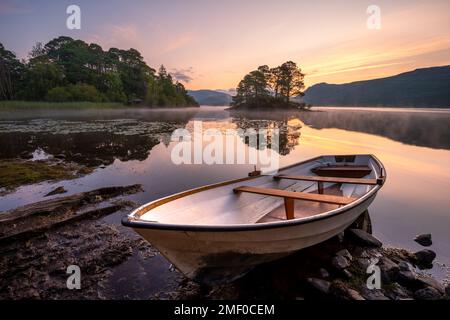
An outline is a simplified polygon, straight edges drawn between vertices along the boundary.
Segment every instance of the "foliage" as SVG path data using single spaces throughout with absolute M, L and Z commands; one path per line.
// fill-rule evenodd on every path
M 49 90 L 47 96 L 47 101 L 54 102 L 75 102 L 82 101 L 97 102 L 101 102 L 105 100 L 104 97 L 94 86 L 85 84 L 79 84 L 75 85 L 71 85 L 64 87 L 55 87 Z
M 58 102 L 36 101 L 26 101 L 8 100 L 0 101 L 0 110 L 22 110 L 45 109 L 100 109 L 123 108 L 125 104 L 114 102 Z
M 135 49 L 124 50 L 112 48 L 105 52 L 98 44 L 88 44 L 81 40 L 75 40 L 69 37 L 61 36 L 50 41 L 44 45 L 38 43 L 32 48 L 27 62 L 20 62 L 13 53 L 6 50 L 0 43 L 0 100 L 18 100 L 64 102 L 69 101 L 114 102 L 125 103 L 135 101 L 148 101 L 150 106 L 189 106 L 198 104 L 187 93 L 181 84 L 174 82 L 163 66 L 157 76 L 154 70 L 146 64 L 141 54 Z
M 301 104 L 291 101 L 291 97 L 300 95 L 303 96 L 304 82 L 303 83 L 304 75 L 299 67 L 293 61 L 288 61 L 275 68 L 269 68 L 267 65 L 261 66 L 256 70 L 252 71 L 243 78 L 238 85 L 236 95 L 233 99 L 233 107 L 258 108 L 287 108 L 285 107 L 302 108 L 306 107 Z
M 11 100 L 16 98 L 18 89 L 21 85 L 21 77 L 23 73 L 23 65 L 16 57 L 11 51 L 6 50 L 0 42 L 0 100 Z

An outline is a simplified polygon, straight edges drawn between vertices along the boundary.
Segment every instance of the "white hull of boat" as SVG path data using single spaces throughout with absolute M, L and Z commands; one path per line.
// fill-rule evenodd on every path
M 249 194 L 241 195 L 232 194 L 233 188 L 243 185 L 270 185 L 275 183 L 282 188 L 310 188 L 314 189 L 314 185 L 295 182 L 289 185 L 284 182 L 275 182 L 272 176 L 260 176 L 252 178 L 237 180 L 193 190 L 155 201 L 138 209 L 123 221 L 123 224 L 131 227 L 156 248 L 186 276 L 200 283 L 213 284 L 228 282 L 240 277 L 257 265 L 281 258 L 301 249 L 320 243 L 337 235 L 346 229 L 363 213 L 368 209 L 381 185 L 371 187 L 361 186 L 361 196 L 349 205 L 335 207 L 330 210 L 310 216 L 277 222 L 259 223 L 241 223 L 233 218 L 236 210 L 228 208 L 234 206 L 246 219 L 257 220 L 281 205 L 280 199 Z M 167 215 L 175 215 L 172 219 L 177 219 L 176 213 L 182 211 L 186 215 L 197 213 L 198 222 L 193 217 L 180 224 L 174 223 L 166 216 L 167 223 L 145 220 L 141 217 L 157 209 L 161 210 L 166 205 Z M 286 172 L 303 173 L 310 170 L 314 160 L 280 170 Z M 377 178 L 383 175 L 383 168 L 377 159 L 371 156 L 365 156 L 373 160 L 373 177 Z M 198 214 L 199 209 L 214 212 L 214 219 L 208 217 L 208 213 Z M 163 211 L 148 215 L 147 219 L 162 217 Z M 216 224 L 201 224 L 205 219 Z M 355 185 L 349 185 L 350 189 L 355 193 Z M 223 223 L 231 220 L 230 224 Z

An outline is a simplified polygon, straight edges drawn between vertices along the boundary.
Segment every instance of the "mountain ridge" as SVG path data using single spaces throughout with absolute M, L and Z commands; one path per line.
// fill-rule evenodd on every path
M 369 80 L 364 80 L 341 84 L 335 84 L 321 83 L 311 86 L 305 91 L 305 95 L 302 99 L 304 102 L 315 105 L 358 106 L 399 107 L 450 107 L 450 66 L 441 66 L 437 67 L 420 68 L 393 76 Z
M 200 105 L 221 106 L 229 106 L 232 100 L 232 96 L 224 92 L 216 90 L 204 89 L 199 90 L 188 90 L 188 94 L 196 100 Z

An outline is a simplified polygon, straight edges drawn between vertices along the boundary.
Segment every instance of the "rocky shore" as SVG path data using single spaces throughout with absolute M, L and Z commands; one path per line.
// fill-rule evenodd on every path
M 0 214 L 0 299 L 233 299 L 305 299 L 386 300 L 434 300 L 449 299 L 450 287 L 438 281 L 425 271 L 434 264 L 437 255 L 427 248 L 414 253 L 403 249 L 383 247 L 382 243 L 371 235 L 370 221 L 366 213 L 353 226 L 337 237 L 281 260 L 258 267 L 244 277 L 233 283 L 212 288 L 199 285 L 185 278 L 147 243 L 130 230 L 120 225 L 120 218 L 137 205 L 125 199 L 127 195 L 141 191 L 141 186 L 134 186 L 105 188 L 72 195 L 58 195 L 65 190 L 53 190 L 58 197 L 48 199 Z M 69 290 L 66 285 L 67 275 L 66 270 L 69 265 L 78 265 L 82 272 L 82 290 Z M 432 244 L 431 235 L 421 235 L 414 240 L 426 247 Z
M 350 228 L 340 235 L 321 244 L 305 249 L 292 256 L 257 268 L 241 279 L 231 284 L 213 288 L 205 288 L 186 281 L 183 289 L 172 293 L 169 297 L 175 299 L 286 299 L 309 300 L 313 299 L 328 300 L 450 300 L 450 286 L 440 282 L 427 272 L 433 265 L 436 255 L 432 250 L 426 249 L 415 252 L 411 252 L 405 249 L 384 247 L 382 243 L 370 234 L 371 227 L 366 213 Z M 415 240 L 426 238 L 425 245 L 430 246 L 431 235 L 422 235 Z

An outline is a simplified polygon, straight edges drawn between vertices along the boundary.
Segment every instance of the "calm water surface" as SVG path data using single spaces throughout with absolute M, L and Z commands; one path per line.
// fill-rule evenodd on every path
M 281 132 L 280 149 L 280 165 L 284 166 L 323 154 L 343 154 L 366 153 L 374 154 L 385 164 L 388 174 L 387 182 L 370 208 L 374 234 L 386 244 L 416 250 L 422 248 L 413 242 L 414 236 L 421 233 L 432 233 L 434 244 L 432 248 L 437 252 L 439 263 L 450 264 L 450 110 L 362 109 L 318 108 L 314 112 L 292 113 L 231 113 L 220 107 L 203 107 L 199 109 L 170 110 L 104 110 L 0 112 L 0 159 L 14 158 L 20 155 L 32 155 L 36 159 L 64 154 L 66 159 L 97 168 L 92 174 L 70 181 L 38 184 L 19 188 L 16 192 L 0 197 L 0 212 L 28 203 L 38 201 L 54 187 L 64 185 L 69 194 L 106 186 L 141 183 L 146 191 L 129 198 L 140 204 L 180 191 L 203 185 L 244 176 L 253 169 L 253 165 L 174 165 L 170 156 L 174 144 L 170 139 L 172 131 L 178 128 L 192 129 L 194 121 L 201 120 L 204 127 L 222 130 L 230 128 L 279 128 Z M 445 277 L 445 268 L 435 268 L 434 273 L 441 278 Z M 237 148 L 250 148 L 242 141 L 237 139 Z

